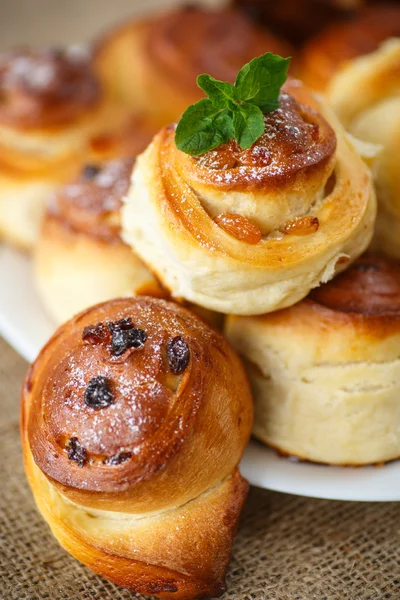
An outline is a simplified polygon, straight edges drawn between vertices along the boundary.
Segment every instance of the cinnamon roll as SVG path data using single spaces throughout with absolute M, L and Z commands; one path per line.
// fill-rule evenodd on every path
M 145 113 L 159 128 L 179 118 L 188 105 L 200 99 L 203 94 L 196 84 L 196 76 L 205 72 L 225 81 L 234 81 L 237 73 L 241 66 L 255 57 L 268 51 L 287 56 L 291 52 L 286 43 L 263 31 L 241 14 L 232 10 L 213 10 L 192 6 L 187 6 L 142 20 L 129 22 L 98 42 L 96 54 L 97 69 L 106 88 L 116 97 Z
M 381 151 L 374 171 L 379 208 L 375 241 L 375 247 L 396 258 L 400 258 L 400 176 L 398 162 L 400 150 L 400 38 L 387 41 L 376 52 L 353 61 L 334 78 L 328 90 L 328 96 L 332 106 L 347 129 L 362 140 L 380 145 Z
M 224 338 L 183 307 L 160 300 L 142 297 L 135 299 L 118 299 L 89 309 L 62 326 L 44 348 L 28 372 L 22 392 L 22 441 L 26 473 L 39 509 L 63 547 L 94 571 L 131 590 L 169 600 L 219 596 L 224 590 L 224 577 L 240 512 L 247 492 L 247 483 L 240 475 L 238 465 L 250 435 L 252 424 L 252 402 L 248 383 L 239 359 Z
M 323 91 L 327 88 L 332 77 L 350 61 L 362 55 L 368 54 L 376 50 L 382 42 L 389 38 L 400 36 L 400 4 L 393 2 L 381 2 L 365 7 L 348 20 L 330 25 L 307 43 L 303 50 L 299 69 L 302 79 L 313 89 Z
M 63 182 L 76 175 L 83 163 L 88 160 L 99 161 L 111 156 L 128 155 L 134 150 L 139 151 L 145 147 L 151 137 L 151 133 L 145 134 L 145 125 L 138 118 L 132 116 L 106 96 L 92 68 L 90 55 L 73 48 L 65 50 L 53 48 L 40 50 L 18 50 L 0 55 L 0 234 L 4 239 L 25 249 L 31 248 L 35 243 L 46 197 Z M 146 138 L 137 145 L 140 139 L 137 129 L 142 129 Z M 134 142 L 128 132 L 135 131 Z
M 291 79 L 281 94 L 279 108 L 265 116 L 265 133 L 251 149 L 242 151 L 234 141 L 198 157 L 189 156 L 178 150 L 174 141 L 175 128 L 171 126 L 161 130 L 147 150 L 137 160 L 130 189 L 123 210 L 123 237 L 152 269 L 172 294 L 216 311 L 239 314 L 260 314 L 289 306 L 306 296 L 311 289 L 333 277 L 366 249 L 371 240 L 376 210 L 376 203 L 369 171 L 342 127 L 324 103 L 313 97 L 301 83 Z
M 254 435 L 260 440 L 286 454 L 317 462 L 342 465 L 361 465 L 382 462 L 400 458 L 400 264 L 377 255 L 365 255 L 335 279 L 315 290 L 304 300 L 291 308 L 272 314 L 254 317 L 228 317 L 226 328 L 227 337 L 246 360 L 255 400 L 255 416 Z

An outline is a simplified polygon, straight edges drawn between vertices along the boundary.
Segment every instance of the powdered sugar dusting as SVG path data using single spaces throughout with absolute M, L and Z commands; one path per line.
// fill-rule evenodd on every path
M 289 94 L 281 93 L 279 108 L 264 116 L 264 133 L 249 150 L 242 150 L 234 140 L 195 159 L 199 168 L 197 174 L 200 179 L 204 178 L 217 184 L 230 187 L 261 183 L 268 184 L 269 180 L 288 176 L 326 159 L 335 149 L 335 138 L 334 133 L 326 122 L 310 108 L 301 105 Z

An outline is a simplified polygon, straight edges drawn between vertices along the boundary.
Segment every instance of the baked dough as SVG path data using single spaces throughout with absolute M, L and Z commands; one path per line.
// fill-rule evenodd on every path
M 255 399 L 255 415 L 254 434 L 256 438 L 286 454 L 305 460 L 341 465 L 361 465 L 388 461 L 400 458 L 400 264 L 379 256 L 365 255 L 335 279 L 313 291 L 307 299 L 288 309 L 272 314 L 254 317 L 230 316 L 226 324 L 226 336 L 246 361 Z
M 199 157 L 192 157 L 178 150 L 174 142 L 175 128 L 170 126 L 161 130 L 149 147 L 137 160 L 122 215 L 123 237 L 173 294 L 212 310 L 237 314 L 259 314 L 280 309 L 300 301 L 312 288 L 333 277 L 366 249 L 371 240 L 376 212 L 376 202 L 370 174 L 352 141 L 323 101 L 311 95 L 299 81 L 291 80 L 282 91 L 279 110 L 265 115 L 265 133 L 250 150 L 242 151 L 234 141 Z
M 156 279 L 135 254 L 120 238 L 120 211 L 123 196 L 128 190 L 134 159 L 118 159 L 99 166 L 87 165 L 78 177 L 50 197 L 34 254 L 34 270 L 36 287 L 46 309 L 56 324 L 61 324 L 82 310 L 105 300 L 123 296 L 144 295 L 165 296 L 166 292 L 162 290 Z
M 349 62 L 360 56 L 376 51 L 380 44 L 389 38 L 400 36 L 400 4 L 392 2 L 376 2 L 375 4 L 365 6 L 350 18 L 330 24 L 319 32 L 305 44 L 299 60 L 299 75 L 313 90 L 325 91 L 329 85 L 332 78 Z M 353 89 L 357 94 L 357 87 Z
M 106 88 L 113 96 L 147 115 L 158 128 L 178 119 L 187 107 L 202 97 L 202 93 L 196 84 L 196 77 L 202 73 L 208 73 L 218 79 L 233 82 L 239 69 L 253 58 L 268 51 L 285 56 L 291 55 L 291 49 L 285 42 L 261 29 L 239 12 L 229 9 L 214 10 L 190 5 L 146 18 L 126 23 L 100 39 L 95 52 L 97 71 Z
M 381 150 L 374 169 L 376 188 L 379 206 L 375 248 L 383 251 L 396 258 L 400 258 L 400 174 L 399 169 L 400 137 L 400 38 L 387 41 L 374 53 L 357 59 L 347 65 L 332 82 L 328 90 L 328 99 L 346 128 L 362 140 L 378 144 Z
M 72 555 L 98 573 L 131 590 L 171 600 L 219 596 L 225 589 L 224 580 L 238 519 L 247 491 L 247 485 L 237 468 L 250 436 L 252 424 L 252 401 L 248 382 L 239 359 L 224 338 L 187 310 L 175 304 L 156 299 L 142 297 L 135 299 L 120 299 L 99 305 L 79 315 L 59 329 L 43 350 L 27 374 L 22 395 L 22 439 L 26 472 L 39 509 L 59 541 Z

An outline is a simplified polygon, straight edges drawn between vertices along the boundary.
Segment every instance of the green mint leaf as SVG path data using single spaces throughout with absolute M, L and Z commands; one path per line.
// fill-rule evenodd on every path
M 178 149 L 188 154 L 196 156 L 203 154 L 227 142 L 233 138 L 232 114 L 229 110 L 217 107 L 208 99 L 203 99 L 198 102 L 187 109 L 183 115 L 177 127 L 175 135 L 175 142 Z
M 271 53 L 267 53 L 252 60 L 241 69 L 236 79 L 235 86 L 238 99 L 244 102 L 250 103 L 259 107 L 263 113 L 268 113 L 279 107 L 279 96 L 280 90 L 287 77 L 287 73 L 290 62 L 290 58 L 285 59 L 277 55 Z
M 236 90 L 234 86 L 229 83 L 226 83 L 215 79 L 207 74 L 198 75 L 197 84 L 206 94 L 216 107 L 223 108 L 230 108 L 235 103 L 236 97 Z
M 233 122 L 234 136 L 239 145 L 243 149 L 249 149 L 260 137 L 264 131 L 264 116 L 260 108 L 252 104 L 243 103 L 237 107 L 233 114 Z
M 179 150 L 197 156 L 205 153 L 233 139 L 244 149 L 250 148 L 264 132 L 264 114 L 278 109 L 280 89 L 286 79 L 290 60 L 271 53 L 266 53 L 245 65 L 239 72 L 234 85 L 218 80 L 206 74 L 199 75 L 196 83 L 208 96 L 185 111 L 176 129 L 175 142 Z

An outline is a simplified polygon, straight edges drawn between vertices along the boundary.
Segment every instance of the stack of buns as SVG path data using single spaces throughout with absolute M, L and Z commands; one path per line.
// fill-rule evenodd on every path
M 0 56 L 0 233 L 5 240 L 32 253 L 37 288 L 46 310 L 58 328 L 27 373 L 22 395 L 22 434 L 25 469 L 39 509 L 64 548 L 94 571 L 136 592 L 181 600 L 222 595 L 233 540 L 248 487 L 238 468 L 250 436 L 288 456 L 333 465 L 367 465 L 400 458 L 400 238 L 400 179 L 396 163 L 400 140 L 400 40 L 384 40 L 398 34 L 398 6 L 335 0 L 303 0 L 304 11 L 323 6 L 342 19 L 311 37 L 305 26 L 291 36 L 293 2 L 273 13 L 274 34 L 258 18 L 264 8 L 256 0 L 243 0 L 217 12 L 188 6 L 127 23 L 100 38 L 90 53 L 69 49 L 20 50 Z M 188 105 L 203 97 L 195 79 L 202 71 L 230 83 L 244 63 L 268 51 L 287 56 L 293 51 L 292 43 L 298 44 L 292 70 L 310 85 L 290 76 L 280 91 L 278 108 L 264 115 L 264 131 L 255 144 L 245 150 L 233 139 L 196 157 L 180 151 L 175 143 L 176 123 Z M 305 46 L 299 51 L 299 40 L 309 36 Z M 289 41 L 275 33 L 284 30 Z

